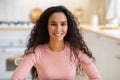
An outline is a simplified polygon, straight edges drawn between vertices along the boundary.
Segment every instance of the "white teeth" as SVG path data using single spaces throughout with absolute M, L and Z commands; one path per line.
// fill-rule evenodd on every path
M 61 36 L 62 33 L 54 33 L 56 37 L 57 35 L 58 37 Z

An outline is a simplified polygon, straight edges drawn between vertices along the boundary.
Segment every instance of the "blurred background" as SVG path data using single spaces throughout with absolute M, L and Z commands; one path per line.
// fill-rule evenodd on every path
M 66 6 L 75 16 L 79 21 L 81 26 L 77 26 L 82 30 L 84 39 L 89 48 L 92 52 L 96 59 L 95 63 L 98 68 L 103 79 L 104 80 L 120 80 L 120 70 L 119 72 L 120 64 L 120 9 L 119 11 L 120 4 L 120 0 L 0 0 L 0 80 L 9 80 L 10 77 L 17 66 L 16 64 L 15 66 L 15 60 L 21 58 L 24 53 L 24 51 L 26 48 L 27 41 L 29 37 L 30 32 L 32 28 L 42 12 L 46 9 L 51 6 L 62 5 Z M 26 79 L 30 78 L 30 77 L 29 73 Z M 86 80 L 85 78 L 81 78 L 81 80 Z

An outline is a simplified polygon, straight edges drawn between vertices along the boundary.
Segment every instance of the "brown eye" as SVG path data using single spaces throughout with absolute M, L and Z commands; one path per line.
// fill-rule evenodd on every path
M 62 23 L 61 26 L 65 26 L 66 24 L 67 23 Z
M 56 26 L 56 24 L 55 23 L 51 23 L 52 26 Z

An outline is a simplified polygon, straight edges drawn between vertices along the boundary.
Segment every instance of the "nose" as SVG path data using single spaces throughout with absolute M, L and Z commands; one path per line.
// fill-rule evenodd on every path
M 56 30 L 56 32 L 60 32 L 61 30 L 61 25 L 57 25 Z

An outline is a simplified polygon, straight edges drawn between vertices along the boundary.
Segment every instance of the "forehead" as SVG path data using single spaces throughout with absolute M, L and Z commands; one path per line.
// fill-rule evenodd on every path
M 65 14 L 61 12 L 56 12 L 54 13 L 50 16 L 49 21 L 67 21 L 67 18 Z

